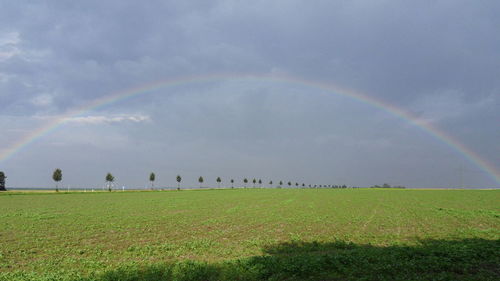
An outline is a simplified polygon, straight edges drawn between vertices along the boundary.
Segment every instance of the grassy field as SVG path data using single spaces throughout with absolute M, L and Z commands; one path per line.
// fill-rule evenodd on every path
M 350 190 L 316 189 L 236 189 L 221 190 L 91 193 L 0 193 L 0 280 L 359 280 L 500 280 L 500 190 L 405 190 L 363 189 Z

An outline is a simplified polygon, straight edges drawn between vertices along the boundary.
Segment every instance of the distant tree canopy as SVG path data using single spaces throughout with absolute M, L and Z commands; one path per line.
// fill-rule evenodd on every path
M 217 181 L 219 188 L 220 186 L 220 184 L 222 181 L 220 177 L 217 177 L 216 181 Z
M 52 178 L 56 183 L 56 192 L 58 192 L 58 184 L 62 179 L 62 173 L 61 169 L 56 169 L 53 173 Z
M 108 191 L 112 192 L 111 191 L 112 184 L 115 180 L 115 177 L 110 173 L 106 173 L 108 174 L 106 175 L 105 179 L 107 183 Z
M 6 180 L 4 180 L 8 177 L 6 177 L 4 172 L 2 171 L 0 171 L 0 191 L 6 191 L 5 184 L 6 184 Z
M 204 181 L 203 177 L 201 175 L 198 180 L 198 181 L 200 184 L 200 189 L 201 187 L 201 186 Z
M 106 177 L 105 178 L 106 182 L 110 182 L 108 183 L 114 182 L 115 178 L 114 177 L 111 173 L 107 173 Z
M 178 188 L 176 189 L 180 190 L 180 184 L 182 180 L 182 177 L 179 175 L 176 176 L 176 180 L 178 183 Z
M 397 188 L 404 189 L 407 187 L 403 186 L 391 186 L 390 184 L 386 183 L 385 182 L 382 186 L 378 185 L 374 185 L 369 188 Z
M 151 189 L 155 188 L 154 187 L 154 183 L 155 179 L 156 178 L 155 173 L 151 172 L 149 178 L 149 179 L 151 183 Z

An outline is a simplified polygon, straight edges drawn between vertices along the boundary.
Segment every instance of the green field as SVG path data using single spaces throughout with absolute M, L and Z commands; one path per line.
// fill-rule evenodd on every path
M 0 280 L 500 280 L 500 190 L 395 190 L 373 189 L 235 189 L 221 190 L 90 193 L 31 193 L 9 192 L 0 193 Z

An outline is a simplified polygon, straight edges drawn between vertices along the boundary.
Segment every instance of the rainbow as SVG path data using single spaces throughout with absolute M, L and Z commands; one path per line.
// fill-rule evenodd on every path
M 67 112 L 54 120 L 38 128 L 25 136 L 15 143 L 0 152 L 0 164 L 11 158 L 17 153 L 26 147 L 61 127 L 72 118 L 84 115 L 87 113 L 105 106 L 136 96 L 151 93 L 161 88 L 198 83 L 219 81 L 235 79 L 240 80 L 251 80 L 275 82 L 305 86 L 319 89 L 355 100 L 375 107 L 389 113 L 395 117 L 400 118 L 425 131 L 461 155 L 471 163 L 483 171 L 491 177 L 496 184 L 500 184 L 500 174 L 496 169 L 494 165 L 482 158 L 476 153 L 448 134 L 429 123 L 423 122 L 416 116 L 411 113 L 379 99 L 355 91 L 350 89 L 346 89 L 333 84 L 313 81 L 285 75 L 267 74 L 212 74 L 206 75 L 192 76 L 161 80 L 116 92 L 93 101 L 80 107 Z

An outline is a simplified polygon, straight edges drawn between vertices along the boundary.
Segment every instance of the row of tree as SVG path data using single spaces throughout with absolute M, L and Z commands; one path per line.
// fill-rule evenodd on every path
M 397 188 L 404 189 L 407 187 L 403 186 L 391 186 L 390 184 L 384 183 L 382 186 L 378 185 L 374 185 L 369 188 Z
M 349 188 L 345 185 L 307 185 L 304 183 L 300 184 L 297 182 L 293 183 L 289 180 L 286 184 L 290 187 L 315 188 Z M 57 193 L 59 190 L 59 183 L 63 177 L 62 170 L 58 168 L 53 171 L 52 178 L 55 183 L 55 189 Z M 106 185 L 107 189 L 111 192 L 114 184 L 115 178 L 111 173 L 107 173 L 105 177 Z M 4 172 L 0 172 L 0 191 L 5 189 L 5 181 L 6 177 Z M 260 179 L 253 178 L 251 182 L 255 188 L 258 183 L 258 187 L 262 187 L 263 181 Z M 151 189 L 154 189 L 154 183 L 156 179 L 156 175 L 152 172 L 149 177 L 149 181 L 151 182 Z M 176 176 L 177 188 L 179 191 L 181 187 L 182 177 L 179 175 Z M 242 180 L 244 188 L 246 188 L 250 181 L 246 177 Z M 205 180 L 201 175 L 198 179 L 201 188 Z M 216 179 L 219 189 L 222 182 L 221 177 L 217 177 Z M 281 188 L 284 184 L 283 180 L 276 183 L 278 188 Z M 230 178 L 231 188 L 234 188 L 235 180 Z M 273 187 L 273 182 L 271 179 L 269 182 L 269 186 Z

